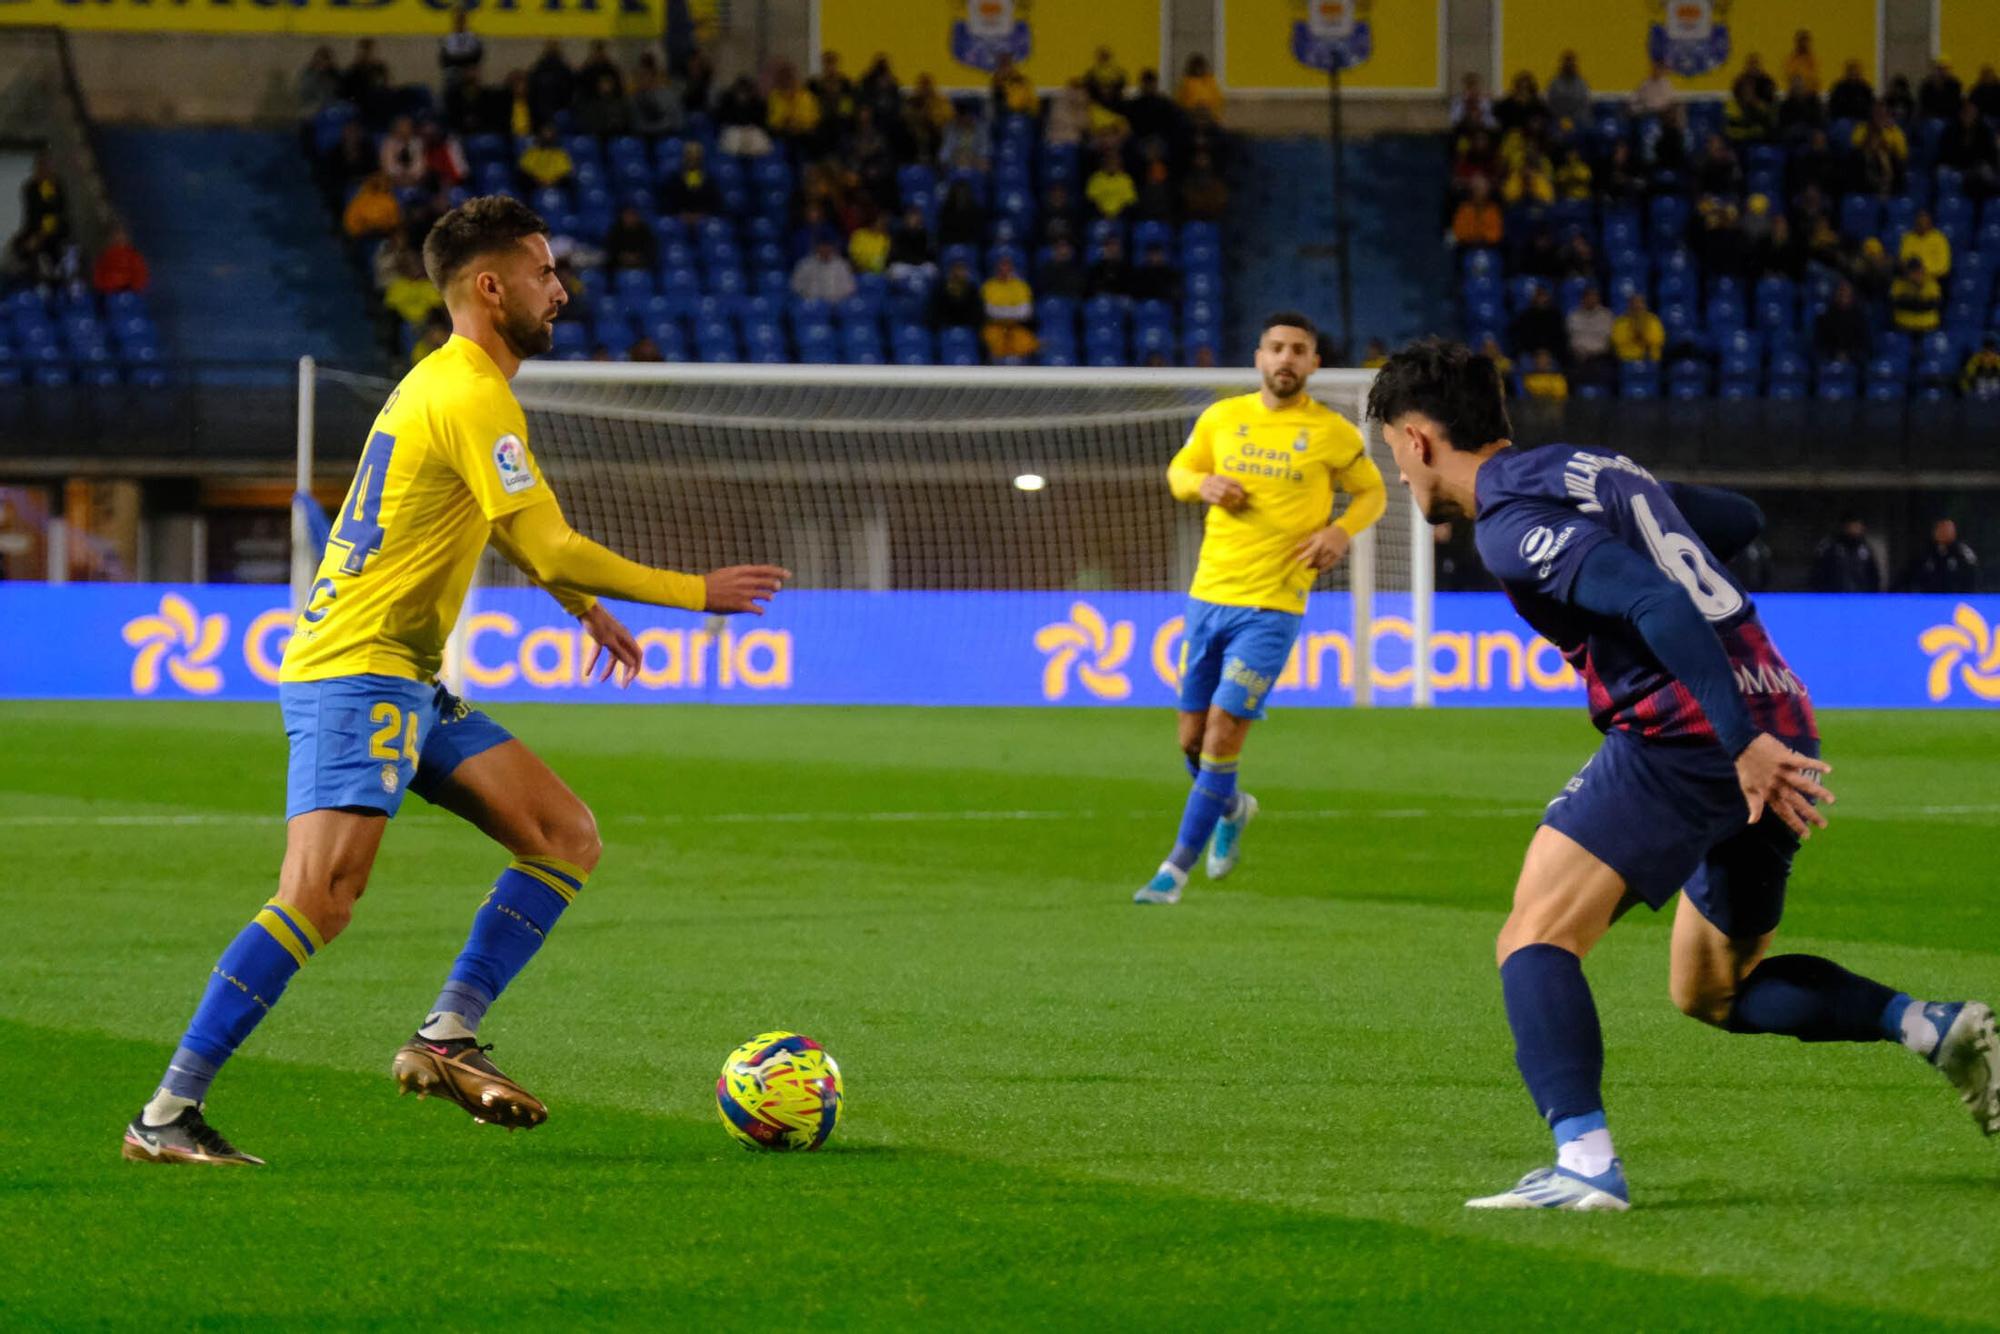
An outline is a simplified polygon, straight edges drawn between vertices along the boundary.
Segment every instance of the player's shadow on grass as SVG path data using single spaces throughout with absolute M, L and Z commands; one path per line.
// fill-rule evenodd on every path
M 1825 1181 L 1812 1188 L 1781 1193 L 1732 1191 L 1724 1182 L 1659 1197 L 1647 1195 L 1634 1205 L 1648 1212 L 1769 1208 L 1791 1208 L 1803 1205 L 1851 1205 L 1893 1203 L 1907 1198 L 1910 1189 L 1963 1190 L 1985 1198 L 2000 1193 L 2000 1171 L 1990 1175 L 1955 1172 L 1934 1174 L 1912 1173 L 1891 1177 L 1877 1176 L 1867 1179 Z

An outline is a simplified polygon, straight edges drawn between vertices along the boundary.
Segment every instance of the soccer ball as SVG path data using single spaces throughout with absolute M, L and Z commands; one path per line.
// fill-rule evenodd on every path
M 842 1076 L 836 1061 L 816 1042 L 799 1034 L 767 1031 L 736 1048 L 726 1059 L 716 1089 L 719 1116 L 727 1132 L 747 1149 L 777 1151 L 816 1150 L 829 1138 L 838 1120 L 843 1095 Z

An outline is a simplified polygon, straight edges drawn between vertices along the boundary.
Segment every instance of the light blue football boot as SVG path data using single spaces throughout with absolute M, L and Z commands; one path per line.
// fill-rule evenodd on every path
M 1218 880 L 1228 875 L 1235 867 L 1240 857 L 1241 839 L 1245 826 L 1258 814 L 1259 806 L 1255 797 L 1246 792 L 1238 793 L 1240 800 L 1238 814 L 1233 818 L 1225 817 L 1218 821 L 1206 858 L 1205 869 L 1209 879 Z
M 1510 1190 L 1496 1195 L 1468 1200 L 1465 1207 L 1473 1209 L 1542 1209 L 1584 1211 L 1624 1211 L 1630 1209 L 1629 1194 L 1620 1159 L 1614 1159 L 1608 1170 L 1596 1176 L 1586 1176 L 1558 1166 L 1539 1168 L 1527 1174 Z
M 1169 863 L 1162 863 L 1160 868 L 1149 882 L 1134 894 L 1133 903 L 1141 905 L 1172 905 L 1178 903 L 1187 878 L 1186 873 Z

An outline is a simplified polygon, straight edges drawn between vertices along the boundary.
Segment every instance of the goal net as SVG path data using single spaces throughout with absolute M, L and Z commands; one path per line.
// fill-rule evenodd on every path
M 953 651 L 979 658 L 1005 599 L 1118 606 L 1120 595 L 1184 593 L 1202 542 L 1202 507 L 1172 502 L 1163 470 L 1207 404 L 1258 387 L 1254 370 L 973 369 L 530 362 L 514 383 L 529 422 L 530 444 L 578 530 L 644 563 L 695 571 L 751 561 L 784 564 L 795 576 L 780 602 L 799 642 L 832 644 L 887 602 L 856 597 L 791 598 L 792 591 L 904 595 L 898 610 L 921 619 L 928 652 L 910 672 L 948 672 Z M 1395 698 L 1429 703 L 1426 656 L 1406 646 L 1429 642 L 1431 533 L 1395 485 L 1395 468 L 1375 428 L 1369 448 L 1393 488 L 1387 516 L 1354 544 L 1349 560 L 1319 578 L 1309 626 L 1332 613 L 1343 621 L 1339 659 L 1323 664 L 1357 705 L 1374 701 L 1377 681 L 1393 683 Z M 380 404 L 390 382 L 307 367 L 302 368 L 300 477 L 329 480 L 353 465 L 366 430 L 343 419 Z M 1372 371 L 1321 370 L 1307 386 L 1317 399 L 1359 424 Z M 1166 678 L 1178 670 L 1164 637 L 1135 612 L 1129 668 Z M 525 580 L 492 552 L 480 570 L 480 599 Z M 1397 673 L 1381 675 L 1377 631 L 1395 626 Z

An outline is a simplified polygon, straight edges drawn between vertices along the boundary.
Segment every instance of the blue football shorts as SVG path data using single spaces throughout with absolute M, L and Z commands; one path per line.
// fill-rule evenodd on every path
M 365 674 L 280 685 L 280 703 L 289 746 L 286 819 L 318 809 L 363 809 L 395 816 L 406 789 L 432 800 L 439 786 L 463 761 L 512 739 L 507 729 L 439 685 L 384 675 Z
M 1548 807 L 1541 822 L 1562 832 L 1615 870 L 1646 904 L 1657 912 L 1681 889 L 1700 914 L 1730 938 L 1754 937 L 1774 930 L 1782 916 L 1786 886 L 1799 839 L 1777 816 L 1768 813 L 1752 826 L 1731 759 L 1715 744 L 1662 744 L 1616 729 Z M 1801 753 L 1818 756 L 1816 741 L 1780 738 Z
M 1213 705 L 1240 719 L 1263 719 L 1267 697 L 1284 668 L 1301 626 L 1303 616 L 1270 609 L 1221 605 L 1190 598 L 1187 607 L 1180 656 L 1179 709 L 1188 712 L 1205 712 Z

